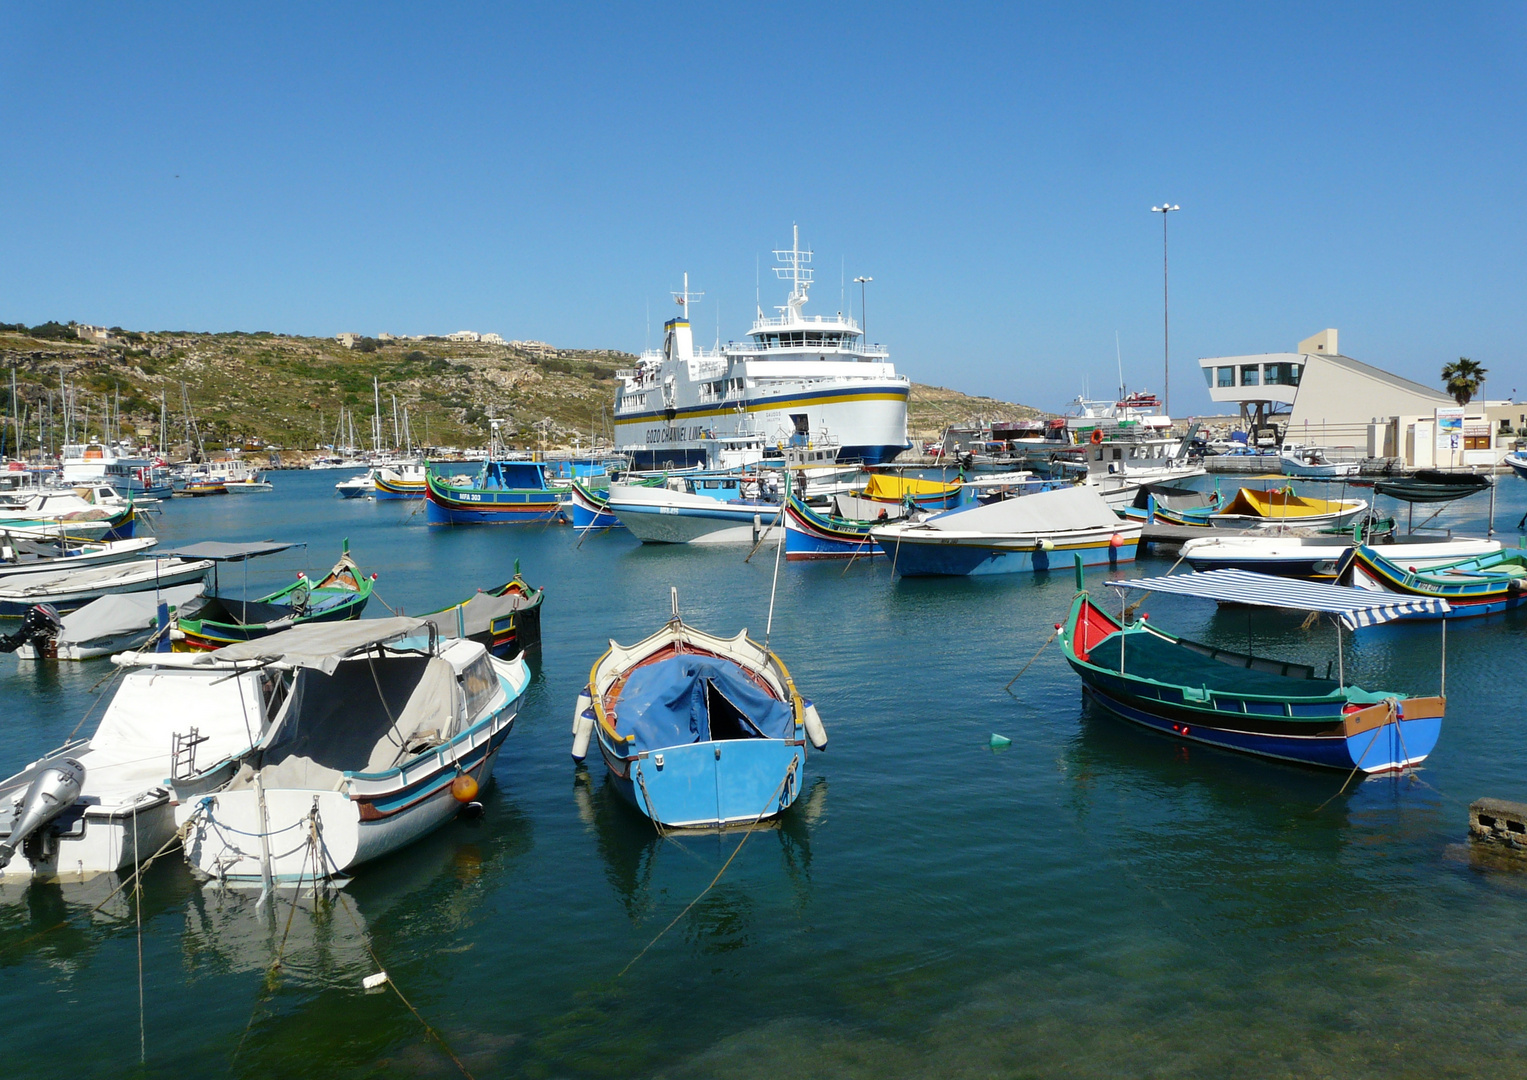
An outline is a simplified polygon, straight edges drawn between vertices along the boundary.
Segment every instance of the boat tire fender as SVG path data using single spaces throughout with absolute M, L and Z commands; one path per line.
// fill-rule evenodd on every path
M 807 702 L 804 712 L 804 725 L 808 738 L 815 749 L 825 752 L 828 740 L 826 731 L 816 707 L 813 703 Z
M 595 717 L 592 708 L 592 699 L 586 692 L 579 696 L 574 716 L 573 727 L 574 738 L 571 752 L 574 762 L 580 764 L 585 760 L 595 721 Z

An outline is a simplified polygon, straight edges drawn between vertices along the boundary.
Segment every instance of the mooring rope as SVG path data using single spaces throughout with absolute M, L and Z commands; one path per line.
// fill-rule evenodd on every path
M 779 797 L 796 772 L 800 759 L 792 757 L 790 765 L 781 781 L 754 819 L 750 822 L 742 839 L 708 885 L 693 899 L 628 962 L 615 977 L 616 981 L 622 977 L 675 925 L 703 898 L 714 888 L 745 845 L 759 822 Z
M 1004 690 L 1009 691 L 1014 682 L 1026 672 L 1044 650 L 1061 632 L 1061 627 L 1057 626 L 1027 663 L 1023 667 L 1005 686 Z

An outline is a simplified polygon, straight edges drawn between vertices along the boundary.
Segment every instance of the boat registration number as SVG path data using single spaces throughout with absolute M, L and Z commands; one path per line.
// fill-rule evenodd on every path
M 660 514 L 671 515 L 677 514 L 678 512 L 677 508 L 673 507 L 664 506 L 659 508 Z

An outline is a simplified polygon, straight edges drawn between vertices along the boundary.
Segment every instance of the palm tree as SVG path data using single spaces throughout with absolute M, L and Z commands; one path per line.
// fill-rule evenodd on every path
M 1440 372 L 1446 391 L 1451 394 L 1460 406 L 1466 406 L 1484 382 L 1487 370 L 1474 361 L 1466 357 L 1460 357 L 1456 363 L 1446 363 Z

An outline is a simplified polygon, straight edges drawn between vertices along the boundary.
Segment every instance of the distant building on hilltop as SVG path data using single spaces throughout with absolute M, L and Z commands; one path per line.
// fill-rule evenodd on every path
M 76 324 L 75 331 L 79 339 L 105 344 L 113 342 L 113 338 L 108 329 L 86 324 Z
M 505 339 L 498 333 L 491 333 L 481 334 L 480 341 L 483 343 L 502 345 L 506 344 Z
M 509 347 L 528 354 L 545 356 L 554 354 L 557 350 L 548 343 L 532 340 L 515 340 L 507 343 Z
M 446 341 L 457 342 L 470 342 L 474 343 L 480 341 L 480 336 L 477 332 L 462 330 L 450 334 L 446 336 Z
M 348 349 L 353 349 L 356 343 L 362 335 L 355 333 L 343 332 L 335 335 L 335 340 L 339 342 L 342 346 Z

